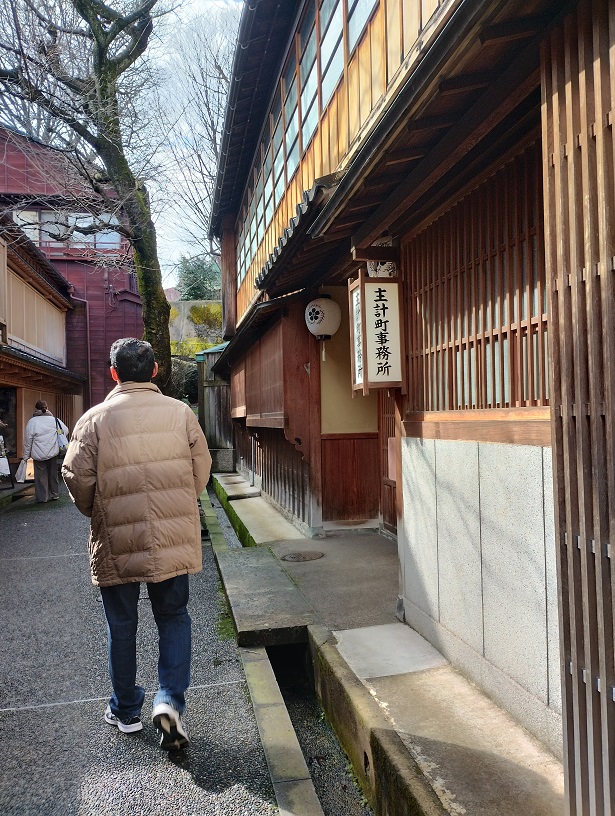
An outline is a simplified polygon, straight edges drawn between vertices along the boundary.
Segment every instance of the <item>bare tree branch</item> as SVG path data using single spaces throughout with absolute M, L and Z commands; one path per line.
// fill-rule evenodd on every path
M 145 58 L 154 25 L 153 11 L 159 0 L 6 0 L 0 8 L 0 100 L 10 102 L 0 106 L 0 118 L 20 113 L 31 119 L 27 126 L 30 130 L 35 119 L 43 124 L 52 144 L 60 143 L 65 151 L 70 147 L 71 165 L 78 172 L 87 193 L 80 208 L 72 211 L 91 214 L 92 222 L 60 220 L 53 240 L 65 240 L 77 235 L 87 236 L 107 227 L 99 220 L 105 208 L 121 209 L 123 215 L 114 229 L 130 239 L 142 303 L 146 338 L 153 344 L 160 367 L 159 383 L 164 389 L 170 375 L 170 348 L 168 332 L 168 305 L 164 296 L 148 190 L 135 164 L 140 137 L 135 118 L 135 103 L 154 75 Z M 136 162 L 142 168 L 152 167 L 152 159 L 144 157 Z
M 209 221 L 215 185 L 220 143 L 240 9 L 239 3 L 226 9 L 213 10 L 206 15 L 191 18 L 188 24 L 178 27 L 166 65 L 165 81 L 158 98 L 159 125 L 166 136 L 166 152 L 169 158 L 168 170 L 164 175 L 164 190 L 182 205 L 182 232 L 195 248 L 195 254 L 215 255 L 219 249 L 209 240 Z

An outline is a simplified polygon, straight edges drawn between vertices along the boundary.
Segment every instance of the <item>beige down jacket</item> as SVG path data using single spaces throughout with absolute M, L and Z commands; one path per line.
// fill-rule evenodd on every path
M 202 567 L 200 520 L 197 501 L 209 478 L 211 458 L 205 437 L 192 410 L 182 402 L 163 395 L 153 383 L 124 382 L 114 388 L 102 403 L 88 410 L 76 423 L 62 468 L 64 479 L 77 508 L 91 519 L 89 550 L 92 583 L 101 587 L 132 582 L 160 582 L 181 574 L 198 572 Z

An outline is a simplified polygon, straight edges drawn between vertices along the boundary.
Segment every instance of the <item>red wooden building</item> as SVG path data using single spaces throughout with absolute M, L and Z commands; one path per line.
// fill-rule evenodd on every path
M 62 211 L 66 225 L 87 225 L 91 220 L 84 205 L 89 200 L 95 203 L 63 153 L 7 128 L 0 128 L 0 205 L 3 211 L 12 213 L 13 218 L 71 285 L 72 308 L 67 320 L 67 364 L 70 369 L 87 378 L 84 407 L 100 402 L 112 387 L 108 369 L 109 348 L 116 339 L 126 336 L 142 337 L 143 331 L 140 298 L 137 289 L 136 277 L 130 269 L 130 256 L 127 245 L 111 227 L 116 214 L 109 214 L 110 230 L 94 235 L 75 232 L 69 241 L 55 240 L 53 234 L 58 235 L 58 212 Z
M 4 424 L 1 433 L 8 456 L 14 464 L 21 459 L 24 429 L 34 410 L 36 401 L 44 398 L 53 413 L 71 427 L 83 411 L 83 395 L 86 383 L 85 378 L 71 369 L 67 361 L 68 338 L 66 329 L 73 309 L 69 283 L 45 256 L 14 223 L 8 215 L 0 218 L 0 419 Z M 6 479 L 0 487 L 8 486 Z

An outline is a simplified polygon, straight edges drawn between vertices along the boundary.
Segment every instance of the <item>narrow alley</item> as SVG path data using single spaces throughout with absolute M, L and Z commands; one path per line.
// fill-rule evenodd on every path
M 3 761 L 0 801 L 1 816 L 168 816 L 268 816 L 278 810 L 234 638 L 224 627 L 222 597 L 210 546 L 204 546 L 204 571 L 191 577 L 191 613 L 193 620 L 192 684 L 188 694 L 187 724 L 192 742 L 190 750 L 173 755 L 160 750 L 148 708 L 156 688 L 157 640 L 149 603 L 145 598 L 139 632 L 139 677 L 148 692 L 143 713 L 144 730 L 128 736 L 104 722 L 103 715 L 109 694 L 104 617 L 98 591 L 90 582 L 87 555 L 88 520 L 78 513 L 64 490 L 59 501 L 41 505 L 24 498 L 0 515 L 0 615 L 4 625 L 0 652 L 0 743 Z

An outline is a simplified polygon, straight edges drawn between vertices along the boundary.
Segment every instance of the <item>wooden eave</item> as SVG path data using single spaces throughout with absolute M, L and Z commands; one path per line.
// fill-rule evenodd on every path
M 212 367 L 213 372 L 223 377 L 228 376 L 232 365 L 268 331 L 279 318 L 283 316 L 287 307 L 295 302 L 303 300 L 307 304 L 314 293 L 303 290 L 286 296 L 257 303 L 244 318 L 237 328 L 236 332 Z
M 467 186 L 471 186 L 494 160 L 517 148 L 529 131 L 536 137 L 539 124 L 539 44 L 547 27 L 555 23 L 566 11 L 553 0 L 530 0 L 518 10 L 496 1 L 478 3 L 469 1 L 462 3 L 353 159 L 326 195 L 304 199 L 311 203 L 290 223 L 257 279 L 255 286 L 275 298 L 303 288 L 343 284 L 362 265 L 352 257 L 352 249 L 369 246 L 381 235 L 400 235 L 410 230 Z
M 255 281 L 255 286 L 262 291 L 266 291 L 269 297 L 278 297 L 305 288 L 316 288 L 322 281 L 345 277 L 341 271 L 347 269 L 349 262 L 353 270 L 357 266 L 351 263 L 348 255 L 350 232 L 345 235 L 338 232 L 333 241 L 331 236 L 314 239 L 309 238 L 308 232 L 318 213 L 329 199 L 339 181 L 339 175 L 332 175 L 315 181 L 310 191 L 306 191 L 302 201 L 296 208 L 296 215 L 291 220 Z
M 245 3 L 241 17 L 224 122 L 215 192 L 210 223 L 210 235 L 220 237 L 223 217 L 228 213 L 235 215 L 239 208 L 257 145 L 262 132 L 264 115 L 268 109 L 300 4 L 286 0 L 260 0 L 255 4 Z
M 28 353 L 18 350 L 7 345 L 0 344 L 0 381 L 8 382 L 14 386 L 31 388 L 42 387 L 67 394 L 80 394 L 86 381 L 85 377 L 69 371 L 56 364 L 45 362 Z
M 334 240 L 350 237 L 348 249 L 369 246 L 381 236 L 403 234 L 419 224 L 427 215 L 482 173 L 493 159 L 496 148 L 505 151 L 508 142 L 512 149 L 525 131 L 539 125 L 539 45 L 549 27 L 558 24 L 573 4 L 546 0 L 531 0 L 522 4 L 467 0 L 457 8 L 431 48 L 425 54 L 353 158 L 336 189 L 309 229 L 310 236 Z
M 10 269 L 56 306 L 64 311 L 74 308 L 69 293 L 70 284 L 55 268 L 34 243 L 30 241 L 22 230 L 8 218 L 0 220 L 0 237 L 7 245 L 7 262 Z

